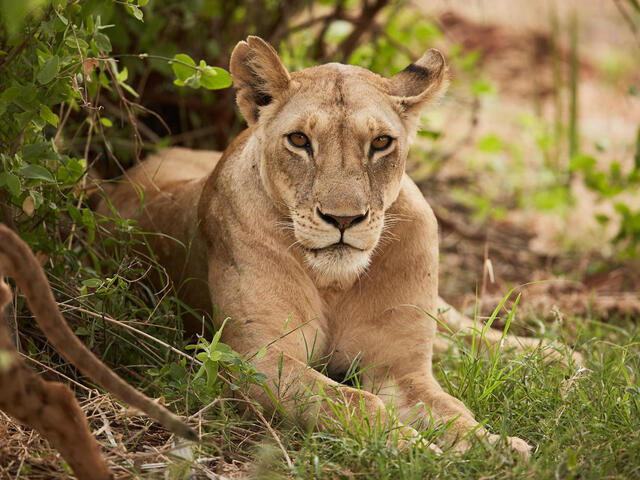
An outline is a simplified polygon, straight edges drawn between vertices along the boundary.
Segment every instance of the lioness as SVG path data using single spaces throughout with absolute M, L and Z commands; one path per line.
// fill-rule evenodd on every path
M 452 422 L 439 440 L 443 447 L 469 448 L 469 433 L 495 443 L 501 439 L 482 428 L 462 402 L 443 391 L 432 374 L 432 352 L 436 329 L 435 315 L 438 308 L 438 243 L 436 218 L 424 197 L 404 171 L 408 148 L 415 135 L 420 112 L 445 91 L 448 82 L 447 63 L 438 51 L 432 50 L 388 80 L 360 67 L 332 63 L 289 73 L 272 47 L 258 37 L 250 37 L 237 45 L 231 57 L 230 70 L 237 93 L 237 103 L 249 126 L 222 154 L 176 148 L 165 150 L 127 173 L 127 182 L 107 189 L 111 203 L 123 217 L 138 219 L 142 231 L 163 233 L 147 237 L 162 264 L 177 283 L 186 278 L 201 279 L 184 285 L 182 293 L 189 305 L 210 309 L 213 301 L 233 322 L 223 330 L 223 341 L 243 354 L 252 355 L 268 344 L 267 353 L 256 361 L 258 370 L 268 375 L 267 384 L 283 411 L 300 421 L 322 427 L 333 412 L 328 403 L 338 398 L 350 405 L 355 419 L 386 414 L 385 403 L 393 403 L 403 423 L 415 420 Z M 344 372 L 357 357 L 364 368 L 361 391 L 338 383 L 310 367 L 323 363 L 329 372 Z M 275 408 L 272 397 L 258 386 L 249 393 L 269 411 Z M 524 440 L 508 436 L 507 443 L 515 451 L 527 457 L 530 447 Z M 460 316 L 451 316 L 454 331 L 470 325 Z M 508 336 L 506 343 L 531 345 L 531 341 Z M 111 207 L 104 201 L 98 211 L 110 216 Z M 408 437 L 416 433 L 410 426 L 400 428 Z M 500 340 L 499 332 L 488 333 L 490 341 Z

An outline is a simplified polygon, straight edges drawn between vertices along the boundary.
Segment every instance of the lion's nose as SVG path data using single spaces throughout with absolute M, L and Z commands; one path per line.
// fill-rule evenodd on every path
M 352 226 L 361 222 L 367 218 L 369 211 L 362 214 L 350 216 L 342 216 L 324 213 L 318 209 L 317 210 L 318 215 L 326 222 L 335 226 L 340 230 L 343 231 Z

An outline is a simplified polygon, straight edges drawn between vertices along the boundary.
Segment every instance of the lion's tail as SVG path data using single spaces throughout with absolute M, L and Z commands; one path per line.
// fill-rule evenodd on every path
M 4 225 L 0 223 L 0 275 L 6 275 L 14 278 L 26 297 L 28 305 L 42 330 L 57 350 L 83 373 L 109 392 L 128 404 L 142 411 L 174 433 L 186 439 L 197 441 L 199 437 L 197 433 L 177 416 L 145 395 L 135 389 L 115 374 L 105 365 L 75 336 L 58 309 L 44 271 L 27 245 L 18 235 Z

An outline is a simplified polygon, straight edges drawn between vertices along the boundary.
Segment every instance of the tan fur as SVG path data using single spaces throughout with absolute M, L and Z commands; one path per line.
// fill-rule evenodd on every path
M 45 437 L 50 440 L 69 464 L 78 478 L 97 480 L 113 478 L 89 429 L 86 419 L 69 389 L 61 383 L 44 381 L 22 362 L 10 338 L 4 318 L 0 318 L 0 408 L 21 422 L 37 430 Z M 11 300 L 10 288 L 1 278 L 6 275 L 14 278 L 26 297 L 29 306 L 44 333 L 58 351 L 86 375 L 107 390 L 130 405 L 140 409 L 178 435 L 194 440 L 198 438 L 197 434 L 176 416 L 124 382 L 95 357 L 74 335 L 60 314 L 43 270 L 26 244 L 12 231 L 0 223 L 0 313 Z
M 414 136 L 420 110 L 444 92 L 448 72 L 442 54 L 433 50 L 390 80 L 358 67 L 330 63 L 289 74 L 272 48 L 253 36 L 237 46 L 231 58 L 231 71 L 237 91 L 239 106 L 250 126 L 229 146 L 220 160 L 215 152 L 199 153 L 183 149 L 169 149 L 127 173 L 144 193 L 144 203 L 140 214 L 140 196 L 127 184 L 118 186 L 110 199 L 121 216 L 138 219 L 143 230 L 162 233 L 178 240 L 167 240 L 165 236 L 148 237 L 173 278 L 208 278 L 208 290 L 196 283 L 184 293 L 195 307 L 210 308 L 213 302 L 233 321 L 223 331 L 223 340 L 238 351 L 251 356 L 268 344 L 267 354 L 255 362 L 284 413 L 302 422 L 324 427 L 332 416 L 329 399 L 343 399 L 353 410 L 353 418 L 386 414 L 385 402 L 396 406 L 402 422 L 453 422 L 441 439 L 445 445 L 468 448 L 468 433 L 496 442 L 500 439 L 480 427 L 469 410 L 440 387 L 432 375 L 432 350 L 437 324 L 425 311 L 435 315 L 445 304 L 437 297 L 438 267 L 437 221 L 422 194 L 403 170 L 409 145 Z M 344 372 L 357 356 L 364 368 L 362 392 L 337 383 L 309 366 L 325 364 L 330 372 Z M 312 154 L 291 144 L 286 136 L 293 132 L 302 132 L 311 140 Z M 360 221 L 343 232 L 319 214 L 338 218 L 363 216 Z M 388 151 L 370 153 L 370 142 L 382 134 L 395 138 Z M 263 389 L 255 386 L 250 394 L 268 410 L 276 408 Z M 474 323 L 454 312 L 446 314 L 458 331 L 472 327 Z M 518 453 L 528 456 L 529 446 L 519 438 L 509 437 L 506 442 Z M 530 340 L 508 337 L 506 344 L 530 346 Z M 151 173 L 159 168 L 166 181 L 150 183 Z M 182 243 L 194 245 L 187 260 Z M 191 179 L 181 182 L 171 180 L 173 173 Z M 497 331 L 487 337 L 496 344 L 501 336 Z M 196 155 L 208 157 L 208 163 L 194 161 Z M 110 214 L 104 203 L 99 211 Z M 346 245 L 335 245 L 341 238 Z

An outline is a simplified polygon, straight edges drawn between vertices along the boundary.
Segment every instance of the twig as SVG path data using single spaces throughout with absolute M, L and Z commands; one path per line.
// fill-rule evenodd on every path
M 143 331 L 130 326 L 126 323 L 117 320 L 109 316 L 88 310 L 81 307 L 67 305 L 63 305 L 65 310 L 74 310 L 106 321 L 117 325 L 155 342 L 177 354 L 192 361 L 192 362 L 202 366 L 202 362 L 191 356 L 181 351 L 157 338 L 150 335 Z
M 104 146 L 108 154 L 109 158 L 111 158 L 120 170 L 123 176 L 126 180 L 130 180 L 129 174 L 127 169 L 125 169 L 113 152 L 112 148 L 110 143 L 106 141 L 106 137 L 104 134 L 104 130 L 101 122 L 96 124 L 100 132 L 101 138 L 102 136 Z
M 198 129 L 192 130 L 171 136 L 169 140 L 172 145 L 186 140 L 190 140 L 210 135 L 215 133 L 215 128 L 211 126 L 207 126 Z
M 65 102 L 61 102 L 59 115 L 60 121 L 56 133 L 54 137 L 53 142 L 58 147 L 58 142 L 64 126 L 68 119 L 72 110 L 73 110 L 71 104 L 68 105 L 68 108 L 65 113 Z
M 256 415 L 264 425 L 269 431 L 283 453 L 286 461 L 289 468 L 293 469 L 294 465 L 279 437 L 273 428 L 270 424 L 258 409 L 255 404 L 256 402 L 250 400 L 242 391 L 238 390 L 238 392 L 242 397 L 244 401 L 248 403 Z M 219 378 L 228 385 L 231 386 L 231 382 L 223 376 L 219 376 Z
M 31 35 L 27 35 L 21 44 L 12 51 L 12 52 L 7 58 L 0 66 L 0 74 L 17 56 L 17 55 L 21 53 L 28 44 L 31 39 Z
M 117 443 L 110 428 L 110 424 L 106 416 L 102 410 L 99 410 L 99 415 L 103 422 L 103 426 L 100 430 L 100 432 L 104 431 L 105 435 L 108 439 L 109 443 L 112 447 L 116 447 Z M 99 433 L 94 434 L 97 436 Z
M 112 79 L 115 88 L 121 101 L 124 106 L 130 123 L 132 128 L 132 134 L 134 141 L 135 148 L 134 149 L 134 157 L 137 163 L 140 161 L 140 154 L 142 147 L 142 142 L 138 128 L 135 115 L 130 106 L 131 103 L 126 97 L 121 87 L 110 62 L 106 61 L 106 68 Z
M 80 65 L 84 67 L 84 62 L 85 60 L 83 56 L 81 48 L 80 48 L 74 25 L 71 22 L 71 30 L 73 34 L 80 59 Z M 85 86 L 83 89 L 83 94 L 82 94 L 84 105 L 90 106 L 88 99 L 88 90 L 86 87 L 87 77 L 83 71 L 83 75 Z
M 171 135 L 172 131 L 161 115 L 150 109 L 136 102 L 130 101 L 128 102 L 133 108 L 137 108 L 150 115 L 151 115 L 157 119 L 167 131 L 168 134 Z M 155 138 L 159 139 L 159 136 L 145 126 L 146 129 L 155 135 Z M 144 125 L 143 123 L 140 123 L 140 125 Z
M 214 406 L 220 402 L 225 401 L 230 401 L 244 403 L 255 403 L 255 401 L 250 400 L 248 401 L 243 399 L 233 398 L 220 398 L 215 399 L 204 407 L 195 413 L 186 418 L 188 421 L 192 421 Z
M 4 223 L 12 230 L 17 232 L 13 216 L 13 206 L 7 201 L 6 196 L 4 191 L 0 191 L 0 204 L 2 208 L 2 212 L 4 221 Z
M 25 354 L 21 352 L 18 352 L 20 356 L 29 361 L 49 371 L 54 373 L 77 386 L 91 393 L 92 389 L 80 383 L 75 380 L 52 368 Z
M 338 45 L 336 52 L 339 52 L 342 56 L 342 61 L 346 62 L 362 37 L 371 27 L 374 22 L 376 15 L 388 4 L 388 0 L 376 0 L 375 4 L 370 5 L 365 2 L 360 15 L 355 24 L 354 30 Z
M 94 124 L 95 112 L 92 112 L 88 120 L 89 124 L 89 128 L 85 145 L 84 154 L 84 159 L 87 164 L 89 163 L 88 160 L 89 150 L 91 142 L 93 131 Z M 77 226 L 77 222 L 73 221 L 69 236 L 67 248 L 69 250 L 71 250 L 73 240 Z M 81 184 L 80 189 L 81 192 L 85 190 L 86 186 L 86 175 L 83 175 L 80 181 Z M 76 209 L 80 208 L 83 200 L 83 196 L 80 192 L 76 205 Z
M 137 128 L 152 142 L 157 142 L 161 139 L 157 134 L 143 123 L 136 118 Z M 103 101 L 102 104 L 108 112 L 117 116 L 121 121 L 125 120 L 125 115 L 119 109 L 109 102 Z M 155 112 L 151 112 L 156 115 Z
M 305 21 L 291 27 L 286 30 L 285 36 L 289 36 L 289 35 L 298 31 L 306 29 L 316 24 L 316 23 L 323 22 L 328 20 L 332 21 L 337 20 L 344 20 L 348 21 L 352 23 L 355 21 L 354 19 L 345 15 L 338 13 L 334 10 L 331 14 L 322 15 Z
M 324 39 L 332 22 L 342 17 L 345 0 L 339 0 L 336 5 L 334 11 L 324 19 L 324 23 L 318 35 L 315 43 L 312 49 L 312 58 L 318 60 L 326 58 L 326 55 Z
M 136 91 L 142 98 L 144 91 L 145 87 L 152 70 L 150 62 L 146 58 L 142 60 L 145 65 L 145 69 L 136 87 Z

